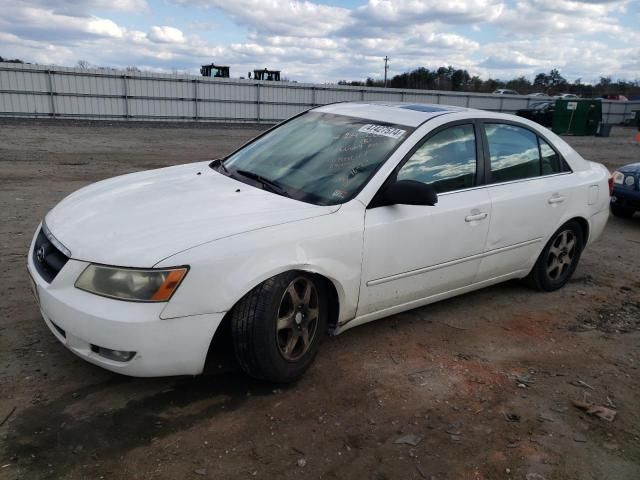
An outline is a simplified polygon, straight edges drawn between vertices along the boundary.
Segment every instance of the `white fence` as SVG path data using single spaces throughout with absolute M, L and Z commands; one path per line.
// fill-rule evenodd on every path
M 358 87 L 216 78 L 110 70 L 96 70 L 7 63 L 0 63 L 0 117 L 43 117 L 118 120 L 144 120 L 272 123 L 280 121 L 312 107 L 340 101 L 394 101 L 443 104 L 512 113 L 544 98 L 536 97 L 402 89 Z M 632 116 L 634 110 L 640 109 L 640 102 L 603 101 L 603 123 L 618 124 Z

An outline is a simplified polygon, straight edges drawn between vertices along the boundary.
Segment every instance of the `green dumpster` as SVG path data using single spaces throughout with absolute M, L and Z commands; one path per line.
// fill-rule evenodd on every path
M 572 99 L 557 99 L 555 105 L 555 109 L 552 130 L 558 134 L 562 134 L 584 136 L 591 136 L 596 135 L 600 123 L 602 119 L 602 106 L 600 100 Z
M 640 130 L 640 110 L 636 111 L 635 112 L 635 123 L 639 130 Z

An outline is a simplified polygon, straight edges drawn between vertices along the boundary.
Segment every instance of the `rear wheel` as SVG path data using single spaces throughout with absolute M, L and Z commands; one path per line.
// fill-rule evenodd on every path
M 327 321 L 326 294 L 323 283 L 313 276 L 302 272 L 288 272 L 268 279 L 250 292 L 233 308 L 231 322 L 235 354 L 243 370 L 253 377 L 279 383 L 291 382 L 300 378 L 312 363 L 326 329 Z
M 557 290 L 566 284 L 576 269 L 583 247 L 583 232 L 577 221 L 573 220 L 566 223 L 556 231 L 541 253 L 527 279 L 531 285 L 540 290 L 549 291 Z
M 634 215 L 635 210 L 631 208 L 627 207 L 619 206 L 621 205 L 612 204 L 611 207 L 611 211 L 615 216 L 623 218 L 629 218 Z

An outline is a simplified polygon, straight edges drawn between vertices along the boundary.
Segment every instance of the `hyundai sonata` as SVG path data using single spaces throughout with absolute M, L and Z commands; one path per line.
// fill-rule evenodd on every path
M 228 329 L 239 365 L 252 376 L 278 382 L 297 380 L 312 363 L 322 337 L 380 318 L 511 279 L 526 278 L 531 285 L 547 292 L 562 287 L 574 272 L 584 248 L 599 237 L 608 218 L 609 174 L 604 166 L 585 160 L 560 138 L 536 123 L 511 115 L 439 105 L 376 103 L 339 103 L 312 109 L 273 127 L 223 159 L 130 174 L 92 184 L 72 194 L 48 212 L 35 234 L 28 257 L 28 268 L 45 323 L 61 343 L 87 361 L 116 372 L 139 377 L 202 373 L 214 334 L 223 326 Z

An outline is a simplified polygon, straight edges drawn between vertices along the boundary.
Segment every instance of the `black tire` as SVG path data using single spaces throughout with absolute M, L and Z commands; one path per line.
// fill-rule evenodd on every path
M 584 236 L 580 224 L 575 220 L 571 220 L 559 228 L 553 235 L 542 251 L 533 268 L 526 279 L 531 286 L 541 291 L 554 291 L 564 286 L 569 280 L 577 267 L 584 245 Z M 563 247 L 563 241 L 566 242 Z
M 628 218 L 632 217 L 635 212 L 635 210 L 631 208 L 618 205 L 614 204 L 611 204 L 611 211 L 613 214 L 615 216 L 623 218 Z
M 303 272 L 292 271 L 272 277 L 253 289 L 235 305 L 231 313 L 231 326 L 235 355 L 241 367 L 246 373 L 255 378 L 277 383 L 289 383 L 298 380 L 312 364 L 320 343 L 327 330 L 327 297 L 323 282 L 314 276 Z M 277 329 L 281 326 L 278 319 L 285 320 L 290 316 L 287 312 L 283 313 L 288 307 L 286 298 L 294 299 L 290 292 L 291 285 L 296 291 L 303 282 L 309 282 L 315 289 L 315 296 L 311 293 L 311 303 L 317 306 L 317 312 L 312 308 L 308 308 L 306 312 L 312 312 L 306 318 L 316 317 L 315 321 L 311 320 L 306 324 L 308 335 L 303 338 L 301 327 L 307 320 L 299 320 L 304 323 L 296 324 L 298 308 L 293 304 L 292 328 Z M 299 335 L 294 348 L 288 353 L 287 347 L 296 335 Z M 308 334 L 313 324 L 313 335 Z

